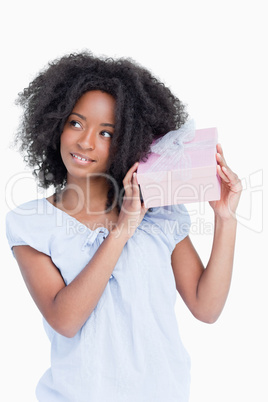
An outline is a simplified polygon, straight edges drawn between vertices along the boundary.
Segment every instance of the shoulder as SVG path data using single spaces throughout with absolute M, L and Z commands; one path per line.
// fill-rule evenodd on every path
M 169 243 L 171 250 L 173 250 L 176 244 L 185 238 L 189 233 L 191 223 L 189 214 L 186 208 L 183 204 L 160 207 L 150 209 L 146 214 L 144 218 L 144 222 L 149 223 L 152 227 L 155 234 L 157 230 L 164 234 L 165 237 Z
M 39 224 L 42 220 L 46 221 L 49 215 L 49 210 L 48 203 L 45 198 L 37 199 L 26 202 L 16 207 L 8 212 L 6 216 L 6 223 L 8 227 L 12 223 L 13 225 L 17 223 L 18 224 L 23 224 L 27 225 L 37 223 L 35 224 Z
M 48 253 L 47 248 L 45 244 L 49 234 L 51 233 L 51 229 L 54 225 L 54 221 L 52 212 L 45 198 L 37 199 L 26 202 L 9 211 L 6 216 L 6 233 L 9 244 L 11 248 L 16 245 L 30 245 L 36 249 L 35 245 L 43 241 L 44 243 L 44 252 Z

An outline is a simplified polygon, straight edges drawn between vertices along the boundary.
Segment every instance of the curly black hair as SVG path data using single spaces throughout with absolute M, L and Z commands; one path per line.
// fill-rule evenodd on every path
M 41 187 L 46 188 L 52 185 L 57 189 L 65 187 L 67 172 L 60 155 L 60 138 L 65 123 L 79 98 L 86 92 L 92 90 L 100 90 L 111 94 L 116 101 L 115 129 L 110 148 L 110 158 L 107 170 L 107 174 L 113 177 L 118 185 L 119 193 L 123 186 L 123 179 L 127 171 L 136 161 L 145 160 L 150 151 L 150 146 L 153 140 L 172 130 L 178 129 L 187 119 L 188 115 L 182 102 L 172 94 L 170 90 L 147 70 L 130 59 L 118 59 L 95 57 L 89 50 L 79 53 L 69 54 L 53 61 L 19 94 L 16 103 L 23 107 L 24 111 L 19 129 L 16 136 L 16 143 L 20 143 L 20 149 L 28 166 L 32 167 Z M 107 205 L 111 205 L 114 197 L 114 190 L 110 188 Z M 117 206 L 120 210 L 120 200 Z

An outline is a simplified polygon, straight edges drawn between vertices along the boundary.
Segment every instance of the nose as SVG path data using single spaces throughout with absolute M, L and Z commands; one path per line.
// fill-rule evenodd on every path
M 81 135 L 78 140 L 78 144 L 81 148 L 82 149 L 87 150 L 91 150 L 95 149 L 95 135 L 93 130 L 91 129 L 87 130 L 85 130 Z

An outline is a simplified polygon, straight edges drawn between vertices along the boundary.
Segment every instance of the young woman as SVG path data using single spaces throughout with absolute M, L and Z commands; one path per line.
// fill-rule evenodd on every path
M 155 208 L 147 212 L 141 202 L 136 175 L 139 160 L 146 158 L 153 140 L 180 126 L 188 119 L 183 104 L 161 83 L 146 70 L 129 60 L 100 59 L 87 52 L 66 56 L 53 62 L 20 94 L 19 102 L 24 108 L 24 118 L 17 136 L 26 159 L 43 187 L 54 186 L 56 190 L 54 196 L 27 202 L 7 214 L 7 236 L 29 291 L 43 316 L 46 330 L 51 341 L 51 366 L 39 381 L 36 392 L 38 400 L 44 402 L 108 402 L 185 402 L 189 400 L 190 368 L 189 357 L 180 340 L 174 308 L 177 290 L 196 319 L 210 323 L 214 322 L 222 311 L 230 285 L 232 270 L 236 229 L 235 211 L 239 200 L 241 188 L 240 180 L 226 164 L 221 147 L 217 146 L 217 169 L 222 181 L 221 200 L 210 203 L 215 213 L 215 234 L 210 259 L 205 269 L 188 236 L 190 224 L 189 216 L 184 206 Z

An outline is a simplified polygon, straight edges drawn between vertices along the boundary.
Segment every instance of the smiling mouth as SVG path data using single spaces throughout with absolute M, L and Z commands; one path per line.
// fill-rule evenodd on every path
M 71 156 L 76 159 L 80 161 L 87 162 L 95 162 L 95 161 L 89 158 L 87 158 L 83 156 L 77 155 L 79 154 L 71 153 Z

